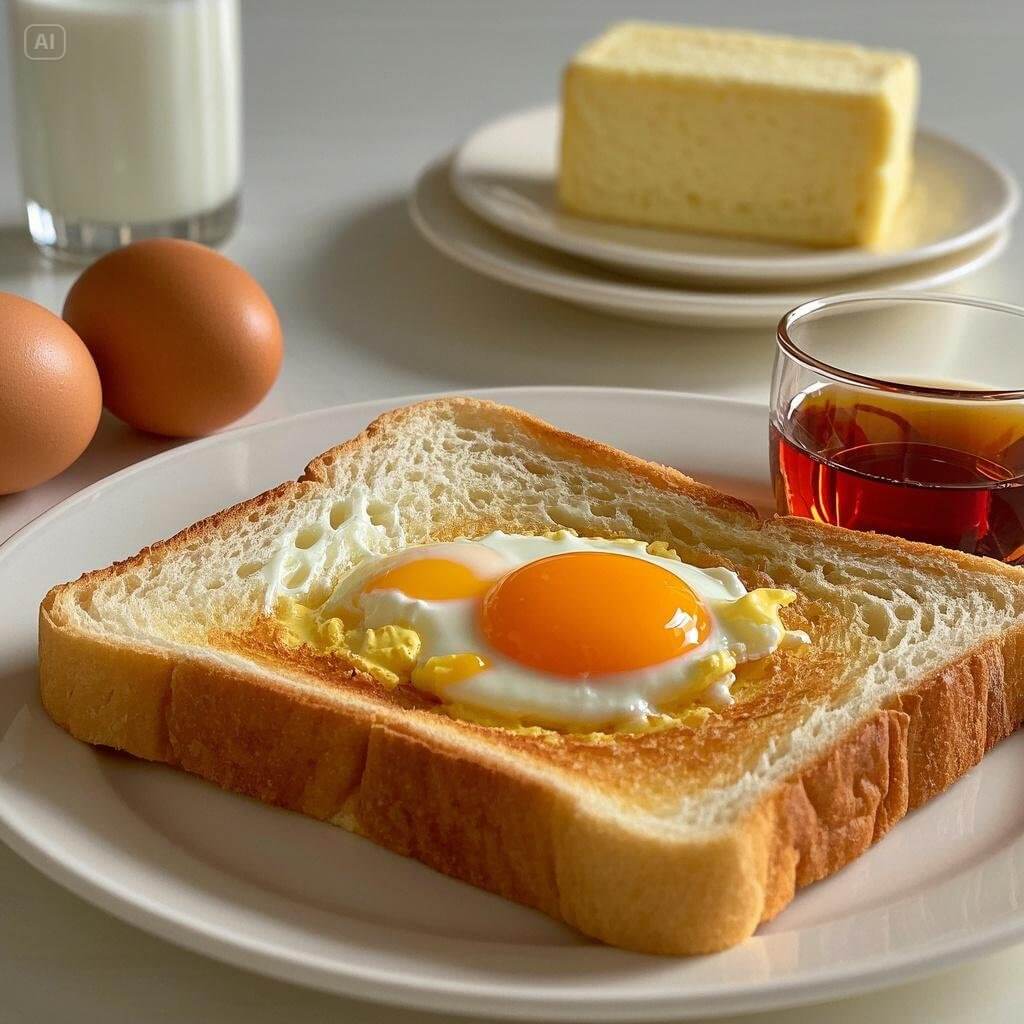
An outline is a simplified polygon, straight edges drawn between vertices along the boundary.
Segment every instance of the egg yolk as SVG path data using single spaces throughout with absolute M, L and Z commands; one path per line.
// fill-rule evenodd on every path
M 577 678 L 634 670 L 669 660 L 701 645 L 710 630 L 708 614 L 693 590 L 668 570 L 639 558 L 609 552 L 576 552 L 547 557 L 518 567 L 501 578 L 485 595 L 480 612 L 480 629 L 492 646 L 517 662 L 553 674 Z
M 379 590 L 395 590 L 415 600 L 434 601 L 463 599 L 480 596 L 492 581 L 479 578 L 470 568 L 460 563 L 441 558 L 424 557 L 403 562 L 374 577 L 364 588 L 364 592 Z

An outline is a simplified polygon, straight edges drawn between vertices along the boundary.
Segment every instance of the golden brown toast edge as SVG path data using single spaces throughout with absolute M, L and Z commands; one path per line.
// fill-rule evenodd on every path
M 545 912 L 604 942 L 644 952 L 678 955 L 717 951 L 741 941 L 788 904 L 797 888 L 831 874 L 863 852 L 911 809 L 950 786 L 1021 722 L 1021 700 L 1005 680 L 1024 671 L 1024 628 L 980 646 L 852 729 L 824 758 L 787 779 L 731 828 L 715 835 L 673 836 L 637 830 L 578 799 L 565 787 L 424 732 L 411 721 L 382 721 L 316 698 L 302 698 L 261 678 L 186 658 L 174 663 L 149 651 L 114 645 L 56 626 L 44 608 L 40 620 L 40 679 L 44 705 L 53 719 L 77 738 L 185 769 L 221 786 L 264 802 L 344 825 L 384 846 L 453 876 Z

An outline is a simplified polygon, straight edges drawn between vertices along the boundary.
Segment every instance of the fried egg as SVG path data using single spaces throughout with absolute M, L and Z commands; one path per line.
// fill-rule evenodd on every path
M 699 568 L 681 561 L 664 546 L 637 541 L 582 538 L 566 531 L 538 537 L 494 533 L 482 538 L 410 547 L 384 557 L 369 557 L 344 576 L 329 598 L 300 625 L 291 602 L 278 614 L 296 637 L 320 649 L 350 655 L 355 663 L 388 684 L 409 684 L 457 712 L 570 731 L 628 728 L 700 703 L 716 709 L 728 704 L 737 664 L 762 659 L 781 647 L 810 642 L 805 633 L 785 629 L 778 612 L 797 597 L 792 591 L 765 588 L 748 591 L 734 572 L 724 568 Z

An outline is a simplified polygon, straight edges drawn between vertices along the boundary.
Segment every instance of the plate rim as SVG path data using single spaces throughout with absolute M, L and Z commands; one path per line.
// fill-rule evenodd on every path
M 444 178 L 451 161 L 450 152 L 424 166 L 406 202 L 411 220 L 427 242 L 444 255 L 474 273 L 529 292 L 614 315 L 652 319 L 651 312 L 662 313 L 680 326 L 688 322 L 713 326 L 764 326 L 781 318 L 782 312 L 817 297 L 835 293 L 835 285 L 842 283 L 891 291 L 895 294 L 942 288 L 987 266 L 1003 252 L 1011 236 L 1008 227 L 974 244 L 972 253 L 967 249 L 917 265 L 923 272 L 939 260 L 970 256 L 938 272 L 901 284 L 887 286 L 864 275 L 859 279 L 844 278 L 798 292 L 760 290 L 753 292 L 689 289 L 639 280 L 602 280 L 590 277 L 584 260 L 571 280 L 572 270 L 538 267 L 528 252 L 515 259 L 479 242 L 456 237 L 444 225 L 445 213 L 432 216 L 424 211 L 436 208 L 428 195 L 435 178 Z M 505 243 L 528 248 L 536 244 L 511 236 Z M 499 229 L 481 220 L 487 231 L 500 233 Z M 912 266 L 894 269 L 908 273 L 916 268 Z M 467 209 L 464 215 L 479 219 Z M 555 257 L 575 259 L 555 252 Z M 544 258 L 553 255 L 543 248 Z
M 966 231 L 944 237 L 926 245 L 886 254 L 849 246 L 841 250 L 810 250 L 805 254 L 761 258 L 655 252 L 638 245 L 606 239 L 587 238 L 530 224 L 505 215 L 485 200 L 484 194 L 459 167 L 467 152 L 482 134 L 507 122 L 548 113 L 560 114 L 560 103 L 554 102 L 508 112 L 479 126 L 459 143 L 451 157 L 451 183 L 454 194 L 474 213 L 489 224 L 525 240 L 605 266 L 676 275 L 678 279 L 743 281 L 748 282 L 824 284 L 829 280 L 910 266 L 964 250 L 1007 227 L 1020 207 L 1021 186 L 1005 163 L 982 148 L 969 145 L 944 132 L 918 125 L 914 136 L 940 144 L 984 166 L 1002 186 L 1003 200 L 997 213 Z
M 582 998 L 545 990 L 517 993 L 515 1002 L 496 1003 L 493 983 L 397 977 L 392 968 L 376 969 L 365 964 L 340 970 L 336 959 L 317 961 L 315 956 L 260 942 L 259 938 L 200 923 L 176 911 L 172 904 L 155 901 L 128 890 L 112 876 L 97 873 L 87 861 L 61 855 L 51 842 L 18 827 L 18 817 L 0 792 L 0 837 L 21 857 L 68 890 L 126 922 L 181 946 L 233 965 L 286 981 L 390 1005 L 514 1019 L 578 1019 L 584 1012 L 591 1020 L 657 1020 L 669 1014 L 681 1019 L 796 1006 L 880 989 L 929 974 L 982 953 L 1005 946 L 1024 935 L 1024 912 L 1016 912 L 982 930 L 930 944 L 919 944 L 900 954 L 885 950 L 869 961 L 818 972 L 810 980 L 770 979 L 724 1001 L 718 989 L 686 990 L 683 996 L 706 998 L 715 992 L 719 1006 L 679 1006 L 673 995 L 661 992 L 647 1001 L 602 999 L 599 993 Z M 410 402 L 461 394 L 507 402 L 537 394 L 586 396 L 594 400 L 659 398 L 742 409 L 747 414 L 768 411 L 764 402 L 674 390 L 599 386 L 525 385 L 512 387 L 474 388 L 363 400 L 299 412 L 228 430 L 148 457 L 103 478 L 69 496 L 33 518 L 0 544 L 0 561 L 40 532 L 67 509 L 90 500 L 94 494 L 135 474 L 178 459 L 188 459 L 193 452 L 273 430 L 299 420 L 374 411 L 372 415 Z

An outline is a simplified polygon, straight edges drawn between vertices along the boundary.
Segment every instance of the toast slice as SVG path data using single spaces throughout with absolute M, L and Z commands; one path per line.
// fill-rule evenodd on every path
M 534 907 L 610 944 L 653 953 L 690 954 L 718 950 L 743 940 L 792 900 L 795 889 L 832 873 L 868 848 L 909 810 L 945 789 L 1018 725 L 1024 713 L 1024 573 L 994 561 L 791 518 L 760 519 L 751 507 L 674 471 L 568 434 L 518 410 L 456 397 L 397 409 L 310 463 L 302 477 L 220 513 L 125 561 L 51 590 L 40 611 L 40 687 L 51 718 L 77 738 L 183 768 L 216 784 L 344 827 L 458 878 Z M 436 540 L 481 536 L 495 530 L 532 535 L 568 527 L 583 536 L 664 541 L 693 566 L 733 568 L 748 586 L 775 585 L 799 594 L 783 614 L 787 627 L 807 630 L 811 647 L 778 651 L 736 681 L 735 703 L 693 724 L 633 733 L 582 734 L 487 725 L 442 713 L 401 686 L 388 688 L 347 662 L 287 644 L 268 625 L 268 564 L 289 593 L 311 601 L 366 555 Z M 370 525 L 351 530 L 353 502 L 361 503 Z

